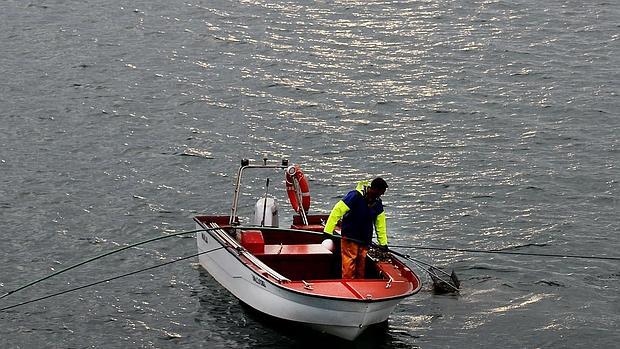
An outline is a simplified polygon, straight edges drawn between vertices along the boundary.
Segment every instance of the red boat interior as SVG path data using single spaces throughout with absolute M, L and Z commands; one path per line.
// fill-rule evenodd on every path
M 316 232 L 316 234 L 291 231 L 287 230 L 282 231 L 262 229 L 258 227 L 254 229 L 238 230 L 234 234 L 235 239 L 246 249 L 268 266 L 290 280 L 287 287 L 305 292 L 310 289 L 316 294 L 326 294 L 351 298 L 382 298 L 411 292 L 419 287 L 419 281 L 412 271 L 399 261 L 395 259 L 381 262 L 367 256 L 365 279 L 353 280 L 341 280 L 339 244 L 336 239 L 334 251 L 331 251 L 322 244 L 325 239 L 321 233 L 323 229 L 322 222 L 327 220 L 327 215 L 308 215 L 308 225 L 303 224 L 299 216 L 295 216 L 291 228 L 308 231 Z M 201 216 L 196 219 L 205 225 L 212 222 L 222 226 L 228 225 L 229 216 Z M 339 281 L 336 285 L 335 280 Z

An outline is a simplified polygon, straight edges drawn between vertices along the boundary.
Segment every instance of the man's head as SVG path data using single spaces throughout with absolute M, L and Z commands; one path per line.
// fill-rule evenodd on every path
M 377 177 L 372 181 L 370 186 L 367 191 L 367 195 L 370 199 L 374 199 L 378 198 L 385 193 L 385 192 L 388 187 L 387 183 L 381 177 Z

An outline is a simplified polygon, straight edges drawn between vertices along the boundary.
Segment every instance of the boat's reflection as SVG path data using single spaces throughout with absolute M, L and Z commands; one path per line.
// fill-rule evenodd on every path
M 279 319 L 262 313 L 239 301 L 226 290 L 219 285 L 209 274 L 201 270 L 199 279 L 202 289 L 196 292 L 199 299 L 200 305 L 198 322 L 208 327 L 208 332 L 218 331 L 221 333 L 208 336 L 212 340 L 216 337 L 225 338 L 232 348 L 237 346 L 230 341 L 238 340 L 240 346 L 279 348 L 332 348 L 336 347 L 345 349 L 396 348 L 416 348 L 417 346 L 403 342 L 402 338 L 396 338 L 390 331 L 388 321 L 371 326 L 353 342 L 347 341 L 340 338 L 315 331 L 299 323 Z

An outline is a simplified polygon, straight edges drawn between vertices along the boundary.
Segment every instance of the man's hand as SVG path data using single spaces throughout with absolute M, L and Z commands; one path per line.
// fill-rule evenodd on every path
M 387 245 L 378 245 L 377 247 L 379 259 L 385 261 L 385 260 L 389 260 L 391 255 L 390 254 L 389 249 Z

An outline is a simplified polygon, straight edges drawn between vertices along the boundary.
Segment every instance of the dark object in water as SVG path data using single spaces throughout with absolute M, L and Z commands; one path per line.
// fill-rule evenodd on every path
M 453 293 L 458 293 L 460 286 L 460 282 L 457 276 L 453 270 L 450 276 L 450 281 L 440 278 L 437 274 L 438 269 L 431 266 L 428 271 L 431 278 L 433 282 L 433 290 L 436 294 Z

